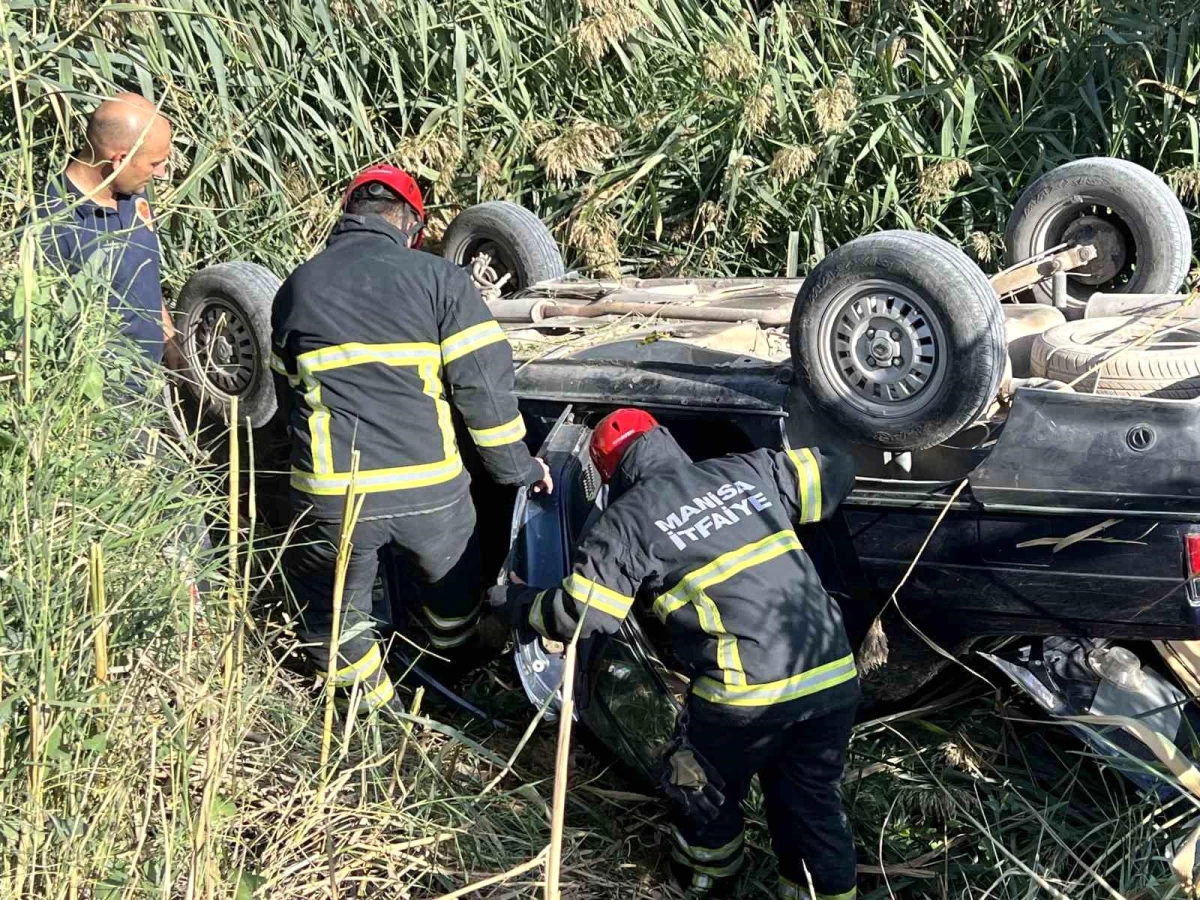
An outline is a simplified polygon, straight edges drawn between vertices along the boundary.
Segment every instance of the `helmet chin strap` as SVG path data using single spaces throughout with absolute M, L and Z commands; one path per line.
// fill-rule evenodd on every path
M 417 222 L 405 229 L 401 229 L 402 233 L 406 236 L 408 245 L 412 247 L 425 226 L 423 222 L 419 220 Z

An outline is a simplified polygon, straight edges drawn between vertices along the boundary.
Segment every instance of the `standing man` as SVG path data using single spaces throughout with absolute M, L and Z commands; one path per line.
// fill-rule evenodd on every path
M 335 685 L 348 688 L 359 681 L 367 708 L 386 706 L 394 694 L 370 620 L 379 551 L 391 544 L 422 585 L 419 607 L 434 652 L 462 657 L 476 651 L 476 625 L 480 608 L 480 565 L 474 511 L 451 417 L 451 402 L 459 411 L 490 475 L 499 483 L 553 490 L 546 464 L 530 455 L 524 443 L 525 427 L 512 392 L 514 379 L 510 347 L 467 273 L 444 259 L 417 251 L 424 225 L 424 205 L 414 178 L 390 165 L 376 165 L 355 178 L 343 198 L 344 213 L 322 252 L 293 272 L 275 297 L 272 318 L 274 370 L 287 379 L 293 509 L 309 523 L 285 553 L 284 573 L 304 612 L 301 634 L 315 663 L 324 671 L 329 664 L 336 551 L 354 451 L 360 454 L 356 485 L 364 499 L 346 575 Z
M 165 360 L 173 367 L 177 360 L 173 325 L 163 299 L 161 284 L 161 253 L 152 209 L 145 192 L 151 180 L 165 178 L 172 133 L 170 123 L 151 102 L 138 94 L 123 93 L 100 103 L 87 121 L 85 145 L 74 153 L 61 177 L 47 185 L 43 202 L 35 212 L 36 219 L 49 219 L 40 239 L 47 260 L 73 274 L 79 272 L 93 255 L 104 253 L 107 265 L 102 271 L 110 281 L 109 304 L 123 319 L 123 332 L 137 344 L 149 364 L 156 366 Z
M 743 860 L 742 804 L 756 772 L 760 777 L 772 843 L 779 863 L 781 900 L 809 898 L 809 876 L 817 900 L 851 900 L 856 894 L 855 851 L 839 788 L 859 694 L 854 661 L 838 607 L 826 592 L 793 527 L 826 519 L 852 488 L 855 462 L 838 449 L 764 450 L 693 463 L 665 429 L 641 409 L 620 409 L 600 421 L 592 435 L 591 454 L 602 480 L 609 485 L 608 506 L 577 546 L 572 573 L 555 589 L 503 585 L 489 590 L 489 602 L 510 622 L 558 641 L 616 631 L 639 597 L 665 625 L 672 654 L 690 680 L 690 693 L 665 759 L 663 789 L 673 804 L 672 872 L 689 897 L 727 896 Z

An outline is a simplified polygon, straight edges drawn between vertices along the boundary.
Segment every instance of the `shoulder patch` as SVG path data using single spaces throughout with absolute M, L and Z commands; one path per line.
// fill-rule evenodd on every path
M 154 224 L 150 206 L 146 198 L 142 197 L 137 197 L 135 201 L 135 212 L 138 217 L 150 230 L 154 231 Z

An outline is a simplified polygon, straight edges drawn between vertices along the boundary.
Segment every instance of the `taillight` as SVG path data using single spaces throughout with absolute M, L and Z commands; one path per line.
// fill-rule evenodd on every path
M 1200 578 L 1200 532 L 1192 532 L 1185 535 L 1185 559 L 1187 570 L 1186 574 L 1189 579 L 1193 579 Z
M 1200 530 L 1184 534 L 1184 559 L 1186 579 L 1185 586 L 1185 603 L 1184 614 L 1187 620 L 1194 626 L 1200 627 Z

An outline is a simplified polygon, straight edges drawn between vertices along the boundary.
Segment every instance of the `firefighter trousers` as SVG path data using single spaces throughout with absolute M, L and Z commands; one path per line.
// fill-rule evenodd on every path
M 672 862 L 678 874 L 682 868 L 691 878 L 681 879 L 697 893 L 729 882 L 741 866 L 744 845 L 742 804 L 755 774 L 759 776 L 771 841 L 780 870 L 779 900 L 851 900 L 856 894 L 856 863 L 852 832 L 841 801 L 840 784 L 856 709 L 851 705 L 802 720 L 777 723 L 743 722 L 712 704 L 689 698 L 687 714 L 687 739 L 725 780 L 725 799 L 715 820 L 701 827 L 680 818 L 673 823 Z
M 432 652 L 446 655 L 471 644 L 481 609 L 480 558 L 474 506 L 469 495 L 448 506 L 433 511 L 360 520 L 355 527 L 343 591 L 335 685 L 345 689 L 361 683 L 363 702 L 368 708 L 378 708 L 391 700 L 395 690 L 384 668 L 377 623 L 385 614 L 395 620 L 396 612 L 378 609 L 374 591 L 382 552 L 390 551 L 416 595 L 399 599 L 425 629 Z M 311 659 L 321 672 L 327 670 L 333 621 L 333 597 L 337 551 L 342 523 L 316 520 L 304 522 L 283 554 L 284 574 L 300 609 L 300 637 Z

